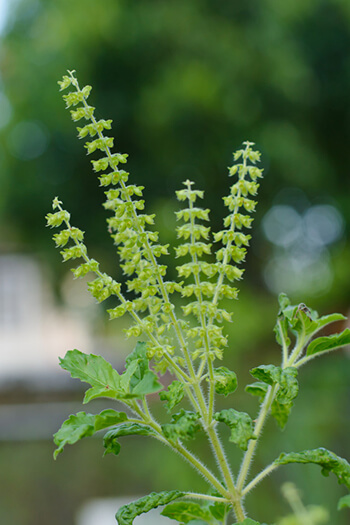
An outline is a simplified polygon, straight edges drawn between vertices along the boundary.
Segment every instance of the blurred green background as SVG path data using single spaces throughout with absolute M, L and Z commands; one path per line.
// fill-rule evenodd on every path
M 175 241 L 174 192 L 187 177 L 207 192 L 205 204 L 212 210 L 213 229 L 219 229 L 223 214 L 221 197 L 228 192 L 227 166 L 232 162 L 231 154 L 246 139 L 254 141 L 261 152 L 265 176 L 259 195 L 254 234 L 239 302 L 234 304 L 235 322 L 229 328 L 233 351 L 226 361 L 242 379 L 236 398 L 237 408 L 255 411 L 255 400 L 245 400 L 243 387 L 249 380 L 248 369 L 264 362 L 278 363 L 277 347 L 272 333 L 279 291 L 287 291 L 295 302 L 303 301 L 324 314 L 334 311 L 350 313 L 350 248 L 347 241 L 350 224 L 349 146 L 350 142 L 350 3 L 346 0 L 144 0 L 140 1 L 114 0 L 11 0 L 2 3 L 5 16 L 1 36 L 0 119 L 0 255 L 28 254 L 40 261 L 62 308 L 69 300 L 66 266 L 62 265 L 43 220 L 57 194 L 71 212 L 73 224 L 84 229 L 92 256 L 100 260 L 104 268 L 118 278 L 120 274 L 105 225 L 106 214 L 100 205 L 104 199 L 61 97 L 56 83 L 68 69 L 76 69 L 81 84 L 93 85 L 91 100 L 100 118 L 112 118 L 117 150 L 130 155 L 128 167 L 135 183 L 144 185 L 149 211 L 157 213 L 160 233 L 164 242 Z M 53 445 L 47 438 L 27 439 L 22 436 L 0 440 L 0 523 L 12 525 L 75 525 L 74 516 L 80 505 L 90 498 L 177 488 L 200 490 L 202 481 L 196 479 L 189 467 L 148 441 L 129 440 L 118 458 L 102 458 L 100 440 L 86 441 L 65 452 L 55 465 L 52 460 Z M 257 469 L 282 451 L 324 446 L 349 459 L 349 354 L 345 351 L 324 358 L 301 372 L 302 389 L 286 431 L 280 437 L 271 421 L 263 438 Z M 303 491 L 305 503 L 329 506 L 332 524 L 347 524 L 350 516 L 335 510 L 337 498 L 345 493 L 334 479 L 322 479 L 316 467 L 286 467 L 257 489 L 256 500 L 246 500 L 252 515 L 268 522 L 289 511 L 278 493 L 283 480 L 292 480 Z M 95 338 L 123 341 L 120 324 L 106 324 L 103 311 L 91 306 L 89 312 Z M 14 395 L 19 388 L 5 389 L 0 401 L 7 406 L 48 400 L 44 395 Z M 232 450 L 233 463 L 238 463 L 238 451 Z M 78 402 L 76 393 L 66 400 Z M 168 478 L 164 466 L 168 465 L 172 475 Z M 62 402 L 63 393 L 52 400 Z

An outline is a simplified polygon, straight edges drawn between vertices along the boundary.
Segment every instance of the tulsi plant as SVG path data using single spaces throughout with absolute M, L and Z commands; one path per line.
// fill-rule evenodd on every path
M 120 454 L 120 438 L 129 435 L 148 436 L 161 442 L 183 457 L 208 482 L 208 494 L 175 490 L 151 494 L 122 507 L 115 515 L 119 525 L 130 525 L 137 516 L 159 506 L 164 506 L 163 515 L 183 524 L 228 524 L 261 525 L 246 514 L 244 498 L 268 475 L 281 466 L 291 463 L 313 463 L 320 466 L 325 476 L 331 472 L 350 490 L 350 465 L 346 460 L 323 448 L 283 453 L 252 478 L 248 477 L 266 419 L 271 415 L 283 429 L 298 394 L 298 372 L 300 367 L 316 357 L 350 343 L 350 329 L 327 336 L 319 335 L 319 331 L 331 323 L 346 319 L 340 314 L 321 316 L 303 304 L 293 305 L 285 294 L 279 296 L 279 310 L 275 327 L 276 339 L 281 348 L 281 366 L 269 364 L 253 368 L 250 372 L 255 381 L 246 387 L 247 393 L 257 397 L 260 407 L 254 417 L 232 408 L 216 411 L 215 406 L 218 396 L 232 396 L 237 387 L 236 373 L 223 366 L 216 366 L 228 344 L 222 322 L 231 320 L 231 312 L 222 307 L 222 299 L 237 299 L 236 283 L 244 273 L 240 265 L 244 260 L 250 237 L 245 231 L 251 227 L 259 179 L 264 175 L 258 166 L 260 155 L 251 142 L 243 142 L 243 148 L 234 153 L 234 163 L 228 170 L 233 183 L 223 201 L 227 212 L 222 231 L 212 232 L 208 224 L 210 211 L 202 207 L 203 192 L 195 189 L 193 181 L 186 180 L 176 195 L 182 206 L 176 214 L 180 244 L 175 247 L 175 255 L 180 261 L 177 280 L 169 281 L 164 260 L 169 253 L 169 245 L 160 244 L 158 233 L 153 229 L 154 215 L 146 214 L 142 187 L 129 183 L 129 173 L 120 167 L 127 162 L 127 155 L 113 152 L 114 139 L 107 135 L 113 121 L 95 119 L 95 108 L 88 104 L 91 86 L 80 87 L 74 71 L 69 71 L 59 83 L 61 90 L 71 89 L 63 98 L 74 122 L 83 122 L 77 129 L 79 138 L 86 139 L 87 154 L 100 153 L 92 164 L 106 195 L 104 206 L 111 214 L 107 220 L 109 232 L 116 246 L 126 284 L 122 284 L 102 271 L 98 262 L 90 257 L 84 241 L 84 232 L 71 224 L 70 215 L 58 198 L 53 200 L 53 212 L 47 215 L 47 226 L 61 229 L 53 238 L 65 261 L 77 258 L 79 265 L 72 270 L 76 279 L 90 273 L 94 276 L 88 285 L 89 291 L 99 303 L 113 296 L 117 304 L 108 311 L 111 320 L 127 314 L 133 323 L 125 333 L 138 339 L 135 349 L 126 359 L 125 371 L 121 374 L 100 355 L 88 355 L 78 350 L 70 350 L 60 361 L 61 367 L 91 386 L 85 393 L 84 404 L 96 398 L 107 398 L 123 405 L 126 411 L 107 409 L 98 414 L 80 412 L 69 417 L 54 436 L 56 446 L 55 457 L 68 445 L 102 430 L 106 431 L 103 440 L 105 454 Z M 204 433 L 217 464 L 217 472 L 210 469 L 191 451 L 190 442 L 200 432 Z M 232 472 L 219 432 L 225 424 L 230 430 L 229 441 L 243 451 L 241 465 L 237 474 Z M 151 413 L 147 397 L 157 393 L 164 407 L 165 423 L 158 422 Z M 163 388 L 160 378 L 167 370 L 174 379 L 167 388 Z M 183 299 L 181 310 L 170 297 L 178 293 Z M 348 506 L 350 496 L 343 496 L 339 507 Z M 178 404 L 187 400 L 186 408 L 178 409 Z

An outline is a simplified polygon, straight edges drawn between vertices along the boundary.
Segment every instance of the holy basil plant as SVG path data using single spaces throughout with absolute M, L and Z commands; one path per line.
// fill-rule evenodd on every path
M 65 262 L 76 258 L 79 264 L 72 270 L 75 278 L 93 275 L 87 287 L 98 303 L 112 297 L 116 305 L 108 310 L 111 320 L 128 314 L 131 324 L 125 334 L 138 338 L 135 349 L 127 358 L 124 373 L 119 373 L 101 356 L 70 350 L 60 361 L 62 368 L 88 385 L 83 403 L 102 397 L 116 402 L 116 409 L 109 408 L 96 415 L 82 411 L 69 417 L 54 436 L 56 446 L 55 457 L 68 445 L 102 430 L 105 454 L 119 455 L 124 435 L 141 435 L 157 440 L 184 458 L 208 483 L 208 493 L 183 492 L 179 486 L 168 492 L 152 493 L 119 509 L 116 516 L 119 525 L 130 525 L 137 516 L 159 506 L 163 507 L 163 515 L 182 524 L 213 525 L 223 524 L 262 525 L 247 515 L 244 505 L 245 498 L 263 478 L 281 466 L 291 463 L 309 463 L 319 465 L 323 474 L 333 473 L 341 484 L 350 490 L 350 465 L 346 460 L 323 448 L 283 453 L 254 476 L 248 477 L 266 419 L 271 415 L 281 428 L 285 427 L 299 389 L 298 374 L 300 367 L 316 357 L 350 344 L 350 329 L 326 336 L 319 332 L 329 324 L 346 319 L 340 314 L 321 316 L 303 304 L 293 305 L 285 294 L 280 295 L 275 334 L 282 351 L 280 365 L 263 364 L 250 370 L 254 382 L 246 386 L 246 392 L 258 398 L 261 406 L 253 417 L 232 407 L 217 411 L 214 407 L 219 396 L 232 396 L 237 388 L 237 374 L 224 366 L 217 366 L 228 343 L 222 324 L 231 320 L 231 312 L 222 306 L 222 299 L 237 299 L 236 281 L 241 279 L 243 272 L 241 266 L 251 237 L 245 231 L 251 227 L 256 202 L 252 199 L 257 193 L 262 172 L 258 166 L 260 155 L 251 142 L 243 142 L 243 148 L 233 153 L 234 163 L 228 170 L 233 183 L 223 200 L 226 211 L 222 231 L 210 231 L 209 210 L 200 206 L 204 191 L 196 190 L 193 182 L 187 179 L 176 195 L 182 207 L 176 214 L 178 245 L 174 248 L 179 279 L 169 281 L 165 261 L 170 249 L 169 245 L 162 244 L 154 227 L 154 215 L 146 214 L 142 187 L 129 182 L 129 173 L 120 167 L 127 162 L 127 155 L 113 152 L 114 139 L 106 134 L 111 128 L 111 120 L 95 119 L 95 108 L 88 104 L 91 86 L 80 88 L 73 70 L 59 82 L 61 90 L 71 89 L 63 97 L 74 121 L 83 123 L 77 128 L 79 138 L 84 139 L 88 154 L 98 153 L 92 164 L 106 195 L 104 206 L 111 214 L 107 220 L 109 233 L 117 249 L 121 268 L 126 278 L 121 284 L 100 269 L 100 264 L 89 256 L 83 231 L 71 224 L 70 215 L 58 198 L 53 200 L 53 212 L 46 215 L 48 226 L 62 229 L 53 236 Z M 218 466 L 217 472 L 208 467 L 191 452 L 191 441 L 200 433 L 204 434 Z M 242 452 L 241 468 L 234 474 L 228 461 L 220 435 L 220 427 L 229 429 L 229 447 L 235 444 Z M 149 407 L 147 397 L 156 393 L 164 407 L 164 422 L 157 422 Z M 174 378 L 167 388 L 163 387 L 160 378 L 167 371 Z M 349 496 L 343 496 L 338 507 L 349 506 Z M 179 297 L 184 300 L 178 309 Z

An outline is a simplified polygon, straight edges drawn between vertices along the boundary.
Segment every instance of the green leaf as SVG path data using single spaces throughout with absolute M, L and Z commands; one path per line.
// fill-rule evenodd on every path
M 186 412 L 183 408 L 179 413 L 173 414 L 172 418 L 171 423 L 166 424 L 162 425 L 162 429 L 164 436 L 168 439 L 172 441 L 193 439 L 195 435 L 201 428 L 199 421 L 199 414 L 187 411 Z
M 209 510 L 214 518 L 222 523 L 230 510 L 230 506 L 229 505 L 222 502 L 216 502 L 210 505 L 209 506 Z
M 298 372 L 296 368 L 292 367 L 287 367 L 281 371 L 279 382 L 278 380 L 280 386 L 277 392 L 276 398 L 279 403 L 284 404 L 288 404 L 297 397 L 299 389 L 297 378 Z
M 276 399 L 274 399 L 274 400 L 271 407 L 271 414 L 275 419 L 282 430 L 283 430 L 286 424 L 292 408 L 293 406 L 293 402 L 285 403 L 281 403 Z
M 309 356 L 330 351 L 350 344 L 350 329 L 348 328 L 339 334 L 335 334 L 328 336 L 320 337 L 314 340 L 308 345 L 306 355 Z
M 237 379 L 235 372 L 231 371 L 225 367 L 219 367 L 214 370 L 215 390 L 217 394 L 220 394 L 226 396 L 232 393 L 236 390 L 238 384 Z
M 127 421 L 128 418 L 126 413 L 122 412 L 118 412 L 112 409 L 106 409 L 99 414 L 95 416 L 95 421 L 94 425 L 95 427 L 95 431 L 101 430 L 114 425 Z
M 231 408 L 229 409 L 225 409 L 220 412 L 218 412 L 213 416 L 217 421 L 222 422 L 229 426 L 231 430 L 231 434 L 229 440 L 234 443 L 238 445 L 242 450 L 247 450 L 247 444 L 250 439 L 257 439 L 253 432 L 253 424 L 252 420 L 248 414 L 243 412 L 239 412 Z
M 250 374 L 256 379 L 265 383 L 272 386 L 274 384 L 279 382 L 281 376 L 282 370 L 281 368 L 274 365 L 261 365 L 261 366 L 254 368 L 250 370 Z
M 97 356 L 92 354 L 88 355 L 76 350 L 71 350 L 66 353 L 65 357 L 60 359 L 60 366 L 69 372 L 73 378 L 79 378 L 81 381 L 89 383 L 92 387 L 85 393 L 84 404 L 98 397 L 106 397 L 119 399 L 123 396 L 120 387 L 120 377 L 117 371 L 101 356 Z
M 331 471 L 337 476 L 339 484 L 345 484 L 349 490 L 350 488 L 350 466 L 347 461 L 326 449 L 322 448 L 312 450 L 308 450 L 297 453 L 282 453 L 279 458 L 274 461 L 274 465 L 284 465 L 290 463 L 313 463 L 321 466 L 323 475 L 328 476 Z
M 62 452 L 66 444 L 73 444 L 85 437 L 93 435 L 96 432 L 100 430 L 125 421 L 127 420 L 127 415 L 123 412 L 118 412 L 108 408 L 97 415 L 87 414 L 84 412 L 80 412 L 75 415 L 70 415 L 68 419 L 64 422 L 58 432 L 54 434 L 54 442 L 58 447 L 54 453 L 54 457 L 56 460 L 57 455 Z
M 169 386 L 167 391 L 163 391 L 159 393 L 159 396 L 162 401 L 167 401 L 164 405 L 169 413 L 178 403 L 180 403 L 184 396 L 184 392 L 183 385 L 180 381 L 174 380 Z
M 279 384 L 279 389 L 276 395 L 280 403 L 288 403 L 298 395 L 298 382 L 296 378 L 298 374 L 296 367 L 288 367 L 284 369 L 273 365 L 262 365 L 249 371 L 253 377 L 271 386 L 275 384 Z
M 346 508 L 350 508 L 350 494 L 348 494 L 339 499 L 337 507 L 338 511 L 339 510 Z
M 165 505 L 178 498 L 183 496 L 184 493 L 176 490 L 174 491 L 166 491 L 158 493 L 154 492 L 127 505 L 121 507 L 116 514 L 116 519 L 119 525 L 132 525 L 135 518 L 140 515 L 160 506 Z
M 326 326 L 334 322 L 347 319 L 342 314 L 336 313 L 320 317 L 316 311 L 309 308 L 301 302 L 299 305 L 291 305 L 291 302 L 285 294 L 280 294 L 279 299 L 280 306 L 279 319 L 284 336 L 288 327 L 288 326 L 294 334 L 300 335 L 301 333 L 308 340 L 320 330 Z M 278 336 L 278 326 L 276 324 L 275 331 Z
M 245 387 L 246 392 L 251 394 L 252 395 L 259 396 L 260 400 L 263 400 L 265 397 L 268 389 L 268 385 L 266 383 L 257 381 L 256 383 L 250 384 Z
M 63 423 L 61 427 L 54 435 L 54 442 L 58 447 L 54 453 L 54 458 L 56 459 L 58 454 L 62 452 L 66 444 L 73 444 L 85 437 L 93 435 L 95 431 L 94 420 L 95 422 L 95 416 L 91 414 L 87 414 L 84 412 L 80 412 L 75 415 L 70 415 L 68 419 Z
M 137 435 L 152 436 L 156 435 L 155 431 L 150 427 L 137 423 L 131 423 L 123 423 L 107 432 L 104 437 L 104 444 L 105 450 L 104 455 L 112 453 L 118 455 L 120 451 L 120 445 L 117 439 L 122 436 L 133 435 Z
M 156 374 L 149 369 L 149 361 L 147 357 L 147 347 L 146 343 L 138 342 L 134 350 L 126 359 L 126 372 L 121 377 L 121 382 L 124 389 L 135 397 L 141 397 L 145 395 L 159 391 L 162 387 L 161 383 L 158 380 Z
M 161 513 L 164 516 L 182 523 L 187 524 L 194 520 L 202 520 L 206 523 L 211 522 L 212 518 L 210 512 L 197 503 L 186 501 L 182 501 L 169 504 L 165 508 Z

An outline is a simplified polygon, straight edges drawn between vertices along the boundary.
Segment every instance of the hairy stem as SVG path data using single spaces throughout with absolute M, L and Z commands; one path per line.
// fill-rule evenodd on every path
M 264 401 L 261 406 L 260 412 L 255 424 L 254 431 L 255 439 L 250 440 L 247 450 L 243 458 L 240 470 L 237 481 L 237 489 L 239 493 L 241 493 L 249 471 L 254 453 L 258 443 L 259 438 L 261 434 L 263 426 L 265 422 L 269 412 L 277 389 L 277 385 L 269 386 Z

